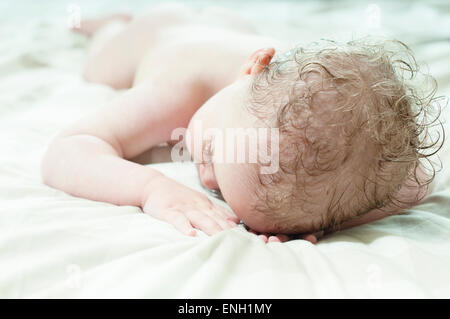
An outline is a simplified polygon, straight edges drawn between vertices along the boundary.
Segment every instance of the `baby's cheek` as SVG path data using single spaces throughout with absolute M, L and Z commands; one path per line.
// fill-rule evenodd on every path
M 220 188 L 219 187 L 216 180 L 212 164 L 197 164 L 198 171 L 201 183 L 206 187 L 213 190 L 217 190 Z

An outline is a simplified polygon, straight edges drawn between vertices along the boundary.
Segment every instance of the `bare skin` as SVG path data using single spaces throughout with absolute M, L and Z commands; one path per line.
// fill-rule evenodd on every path
M 150 167 L 138 164 L 129 160 L 162 143 L 170 141 L 173 129 L 188 126 L 194 117 L 212 126 L 219 125 L 211 116 L 218 109 L 228 108 L 229 114 L 240 113 L 221 126 L 249 127 L 254 120 L 250 114 L 243 113 L 238 99 L 246 84 L 269 63 L 276 51 L 284 51 L 284 45 L 273 39 L 257 35 L 250 24 L 231 14 L 216 9 L 208 12 L 196 12 L 182 7 L 170 5 L 156 8 L 141 17 L 133 19 L 125 14 L 118 14 L 106 18 L 83 21 L 79 31 L 93 38 L 84 72 L 86 81 L 107 84 L 115 89 L 128 89 L 107 107 L 82 119 L 59 134 L 51 144 L 42 162 L 42 175 L 45 183 L 75 196 L 122 205 L 140 206 L 145 213 L 171 224 L 184 234 L 195 237 L 197 228 L 210 235 L 236 226 L 241 219 L 248 220 L 245 191 L 249 186 L 244 177 L 251 181 L 251 169 L 242 170 L 219 165 L 205 164 L 198 165 L 200 179 L 207 188 L 221 190 L 234 212 L 216 205 L 205 196 L 176 182 Z M 395 213 L 400 209 L 389 208 L 373 211 L 361 218 L 343 224 L 341 228 L 357 226 Z M 261 232 L 256 222 L 251 231 L 267 242 L 281 242 L 290 239 L 287 235 Z M 303 239 L 316 243 L 320 234 L 303 234 Z M 406 197 L 412 192 L 408 188 Z

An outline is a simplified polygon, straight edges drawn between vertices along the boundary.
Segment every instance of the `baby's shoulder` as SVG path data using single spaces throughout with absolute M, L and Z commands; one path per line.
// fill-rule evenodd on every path
M 150 76 L 160 80 L 166 80 L 177 79 L 177 81 L 183 80 L 188 81 L 201 72 L 204 66 L 202 63 L 208 54 L 200 48 L 197 43 L 185 41 L 171 41 L 160 45 L 152 50 L 149 50 L 142 59 L 138 66 L 135 74 L 134 85 L 138 84 L 146 79 Z

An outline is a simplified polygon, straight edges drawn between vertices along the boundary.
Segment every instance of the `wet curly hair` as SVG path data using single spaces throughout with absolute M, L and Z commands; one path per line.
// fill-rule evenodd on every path
M 417 196 L 410 204 L 417 202 L 424 193 L 419 190 L 426 188 L 435 176 L 435 166 L 429 158 L 441 148 L 444 138 L 442 125 L 439 119 L 440 109 L 440 97 L 436 97 L 437 83 L 434 78 L 421 72 L 411 50 L 400 41 L 366 38 L 345 43 L 323 40 L 304 47 L 298 47 L 274 59 L 253 81 L 248 109 L 270 126 L 279 128 L 280 137 L 279 170 L 273 174 L 259 175 L 259 181 L 264 186 L 257 189 L 255 209 L 272 219 L 274 232 L 291 233 L 312 232 L 327 229 L 337 229 L 342 222 L 359 216 L 373 209 L 394 205 L 402 208 L 405 203 L 398 195 L 399 188 L 409 180 L 418 186 Z M 429 161 L 427 179 L 419 178 L 417 174 L 419 165 L 423 166 L 423 160 Z

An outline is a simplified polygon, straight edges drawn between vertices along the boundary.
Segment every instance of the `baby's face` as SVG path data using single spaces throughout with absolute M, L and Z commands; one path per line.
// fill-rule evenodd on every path
M 247 110 L 246 105 L 249 95 L 249 86 L 253 77 L 248 75 L 242 77 L 229 86 L 221 90 L 204 104 L 191 119 L 188 128 L 188 133 L 191 137 L 191 141 L 187 143 L 190 152 L 198 168 L 200 178 L 204 186 L 221 191 L 222 195 L 237 216 L 242 219 L 244 223 L 253 229 L 262 232 L 269 231 L 270 221 L 261 213 L 254 209 L 257 199 L 258 188 L 262 186 L 259 180 L 258 173 L 260 166 L 249 158 L 249 154 L 253 150 L 248 146 L 251 142 L 248 138 L 245 149 L 241 149 L 236 143 L 227 143 L 230 133 L 234 133 L 249 129 L 257 133 L 258 128 L 265 127 L 256 117 Z M 238 161 L 239 156 L 244 156 L 245 162 Z

